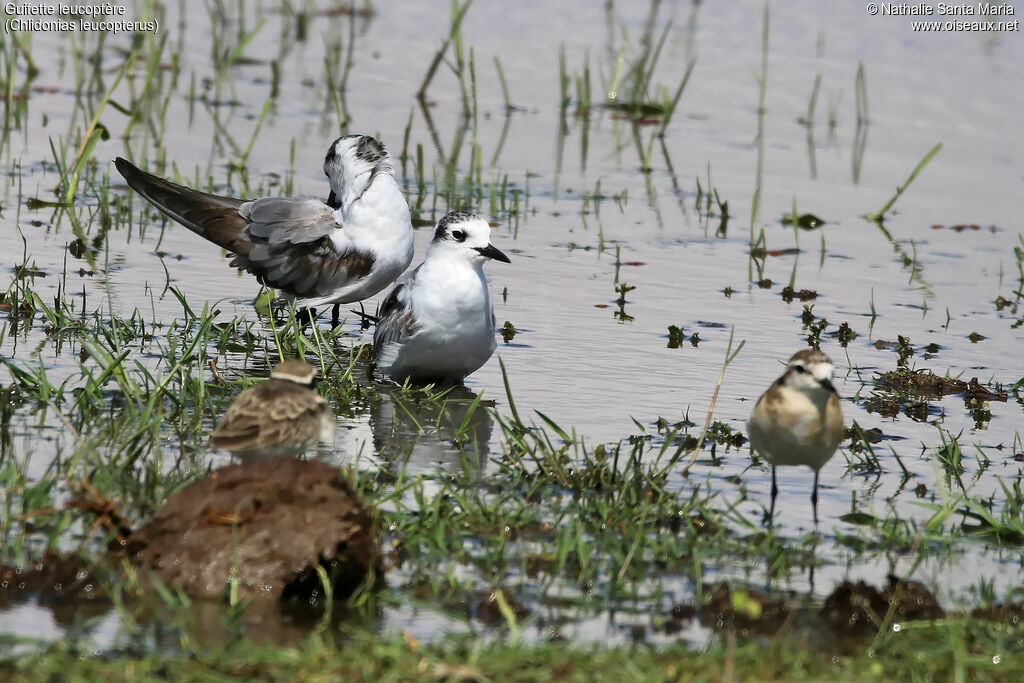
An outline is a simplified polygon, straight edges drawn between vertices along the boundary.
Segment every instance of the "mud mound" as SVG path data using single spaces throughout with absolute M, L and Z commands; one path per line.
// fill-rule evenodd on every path
M 239 596 L 260 599 L 314 599 L 324 590 L 318 566 L 325 570 L 337 597 L 347 596 L 368 578 L 383 576 L 374 520 L 347 483 L 340 480 L 337 469 L 319 461 L 301 461 L 288 457 L 281 457 L 225 467 L 173 494 L 154 519 L 131 534 L 125 546 L 130 562 L 155 574 L 163 583 L 195 597 L 215 598 L 224 594 L 232 580 L 237 580 Z

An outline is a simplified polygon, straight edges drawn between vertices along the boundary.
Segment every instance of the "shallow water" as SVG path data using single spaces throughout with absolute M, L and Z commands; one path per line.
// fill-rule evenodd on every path
M 874 373 L 896 369 L 896 351 L 874 344 L 908 336 L 916 352 L 909 366 L 1007 387 L 1020 379 L 1023 330 L 1013 306 L 997 311 L 996 296 L 1020 302 L 1018 197 L 1024 175 L 1024 143 L 1013 127 L 1024 107 L 1024 46 L 1019 33 L 914 33 L 907 17 L 867 16 L 863 6 L 794 2 L 772 4 L 761 140 L 756 73 L 761 66 L 764 5 L 754 2 L 699 5 L 629 2 L 548 10 L 543 3 L 473 5 L 462 30 L 475 59 L 478 112 L 461 139 L 459 83 L 442 65 L 421 109 L 413 97 L 449 23 L 448 3 L 376 6 L 374 16 L 356 18 L 347 91 L 348 131 L 378 134 L 397 157 L 410 119 L 410 153 L 422 144 L 428 189 L 419 217 L 431 221 L 447 207 L 430 193 L 450 151 L 461 143 L 456 176 L 464 182 L 474 141 L 480 148 L 484 185 L 508 178 L 527 203 L 522 216 L 499 216 L 493 239 L 513 260 L 487 265 L 498 321 L 515 324 L 516 337 L 465 384 L 503 413 L 508 407 L 497 356 L 503 360 L 520 413 L 540 411 L 594 444 L 618 441 L 661 418 L 703 423 L 731 337 L 747 342 L 723 379 L 714 418 L 742 431 L 754 400 L 781 371 L 781 363 L 807 343 L 800 301 L 783 302 L 782 286 L 816 290 L 813 315 L 828 320 L 821 346 L 834 360 L 846 420 L 895 438 L 877 447 L 887 473 L 881 478 L 853 475 L 842 452 L 822 470 L 819 509 L 823 529 L 856 530 L 838 518 L 850 511 L 854 495 L 876 513 L 928 519 L 910 491 L 919 481 L 935 488 L 940 428 L 995 458 L 971 491 L 982 496 L 1017 476 L 1022 401 L 1016 393 L 989 406 L 992 418 L 977 424 L 959 395 L 930 403 L 926 420 L 867 412 Z M 96 158 L 165 159 L 184 175 L 236 193 L 281 192 L 265 185 L 292 177 L 296 194 L 323 196 L 322 158 L 327 145 L 341 132 L 325 87 L 324 46 L 348 46 L 349 16 L 313 13 L 305 42 L 293 39 L 294 20 L 271 11 L 248 55 L 256 62 L 232 66 L 218 89 L 190 104 L 189 81 L 213 78 L 211 18 L 203 11 L 177 17 L 170 8 L 161 29 L 179 53 L 181 79 L 162 75 L 162 95 L 169 94 L 165 129 L 157 134 L 140 124 L 122 141 L 123 115 L 108 110 L 103 117 L 116 136 L 97 145 Z M 57 180 L 49 144 L 81 124 L 70 40 L 55 33 L 34 34 L 31 47 L 40 67 L 25 126 L 11 131 L 0 153 L 8 178 L 0 188 L 0 242 L 12 271 L 24 250 L 43 273 L 32 286 L 45 299 L 54 295 L 67 261 L 67 293 L 86 292 L 87 305 L 171 322 L 182 310 L 165 285 L 178 287 L 195 309 L 208 300 L 225 313 L 253 318 L 254 278 L 236 275 L 220 252 L 179 226 L 154 218 L 135 197 L 133 229 L 106 232 L 88 257 L 76 258 L 64 247 L 76 237 L 53 209 L 28 210 L 27 197 L 50 199 Z M 654 126 L 636 126 L 597 106 L 585 117 L 559 107 L 559 48 L 573 77 L 589 62 L 596 102 L 612 80 L 619 48 L 632 60 L 645 39 L 655 43 L 671 21 L 654 82 L 673 93 L 691 56 L 697 64 L 663 140 Z M 336 456 L 368 466 L 408 455 L 413 472 L 461 466 L 450 436 L 417 433 L 391 401 L 339 419 Z M 740 510 L 754 519 L 768 502 L 769 472 L 751 463 L 745 447 L 697 471 L 732 501 L 746 491 Z M 1020 561 L 980 547 L 957 566 L 922 566 L 920 579 L 942 577 L 946 600 L 956 599 L 980 574 L 997 579 Z M 811 471 L 780 471 L 777 522 L 795 533 L 808 529 Z M 43 472 L 60 429 L 40 429 L 24 409 L 11 420 L 10 454 L 33 454 L 29 471 Z M 4 337 L 0 352 L 15 359 L 38 355 L 54 372 L 77 367 L 77 356 L 40 347 L 39 328 L 23 328 Z M 280 62 L 279 93 L 248 157 L 249 183 L 225 187 L 227 161 L 246 148 L 272 84 L 271 58 Z M 826 592 L 839 577 L 876 579 L 901 564 L 848 566 L 839 555 L 815 579 L 792 587 Z M 880 208 L 934 144 L 944 145 L 885 219 L 887 234 L 864 216 Z M 480 462 L 502 454 L 501 431 L 480 411 L 472 442 Z M 697 206 L 697 180 L 728 203 L 728 230 Z M 750 258 L 752 199 L 760 188 L 752 230 L 763 231 L 769 251 L 800 247 L 800 253 Z M 796 234 L 780 220 L 794 208 L 826 219 L 822 229 Z M 574 621 L 578 635 L 604 641 L 616 639 L 601 615 Z M 429 633 L 434 622 L 401 608 L 388 613 L 387 623 Z M 868 120 L 858 128 L 855 92 L 858 63 L 865 67 Z M 668 326 L 699 333 L 700 344 L 668 348 Z M 109 36 L 104 84 L 129 36 Z M 822 82 L 812 127 L 801 124 L 818 74 Z M 500 57 L 514 109 L 506 112 L 493 58 Z M 403 168 L 410 204 L 417 204 L 418 190 L 412 160 Z M 833 335 L 843 321 L 859 334 L 844 350 Z M 258 12 L 249 7 L 226 25 L 252 29 Z M 893 447 L 914 477 L 904 483 L 888 447 Z M 141 74 L 119 86 L 115 101 L 141 85 Z M 246 371 L 246 359 L 228 355 L 225 363 L 231 371 Z M 636 287 L 617 305 L 616 280 Z M 349 321 L 354 345 L 372 338 Z M 431 233 L 417 231 L 417 263 Z M 747 577 L 743 569 L 718 568 L 720 575 Z M 111 167 L 111 192 L 126 193 Z M 92 47 L 97 35 L 77 36 Z

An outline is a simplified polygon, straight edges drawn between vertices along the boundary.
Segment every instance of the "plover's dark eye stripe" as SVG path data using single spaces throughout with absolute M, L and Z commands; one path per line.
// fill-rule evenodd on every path
M 454 239 L 458 242 L 463 242 L 466 238 L 466 233 L 461 230 L 454 230 L 451 234 Z
M 794 371 L 798 373 L 799 374 L 803 374 L 808 372 L 808 371 L 804 365 L 800 364 L 797 364 L 793 366 Z

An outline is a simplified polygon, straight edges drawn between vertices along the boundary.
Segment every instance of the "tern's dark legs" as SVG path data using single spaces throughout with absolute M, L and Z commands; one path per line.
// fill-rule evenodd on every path
M 360 302 L 360 310 L 358 314 L 361 320 L 360 325 L 360 330 L 368 330 L 371 326 L 371 321 L 375 324 L 379 321 L 379 317 L 371 316 L 365 313 L 365 310 L 362 302 Z M 354 309 L 352 312 L 355 313 Z
M 818 499 L 817 491 L 818 485 L 819 470 L 815 470 L 814 479 L 811 498 L 813 514 L 813 518 L 815 527 L 819 526 L 818 525 L 817 505 Z
M 316 310 L 312 308 L 304 308 L 296 311 L 296 319 L 300 324 L 304 328 L 315 323 L 317 315 Z
M 332 329 L 336 329 L 340 323 L 340 303 L 336 303 L 333 307 L 332 312 Z

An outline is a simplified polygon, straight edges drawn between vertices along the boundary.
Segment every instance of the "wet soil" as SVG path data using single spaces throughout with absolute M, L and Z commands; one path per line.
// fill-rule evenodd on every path
M 27 566 L 0 565 L 0 610 L 12 605 L 32 600 L 51 609 L 55 619 L 60 625 L 70 626 L 78 620 L 107 612 L 111 604 L 91 566 L 82 557 L 72 554 L 48 553 Z
M 880 589 L 864 581 L 841 581 L 818 609 L 804 596 L 765 592 L 751 587 L 724 583 L 713 586 L 704 605 L 676 604 L 669 613 L 663 629 L 668 633 L 679 632 L 685 624 L 696 620 L 713 631 L 738 633 L 746 637 L 753 635 L 773 636 L 787 629 L 810 633 L 820 632 L 822 625 L 840 641 L 860 642 L 864 638 L 875 636 L 882 624 L 942 618 L 945 614 L 931 590 L 920 582 L 903 580 L 890 574 L 884 588 Z M 1021 617 L 1021 605 L 1007 604 L 974 611 L 972 615 L 980 619 L 1009 620 Z
M 838 635 L 855 636 L 871 636 L 879 630 L 891 606 L 893 610 L 892 622 L 897 623 L 902 621 L 940 618 L 945 614 L 931 591 L 918 581 L 903 581 L 890 574 L 887 585 L 882 591 L 863 581 L 852 582 L 844 580 L 827 598 L 821 612 L 822 617 L 831 630 Z

